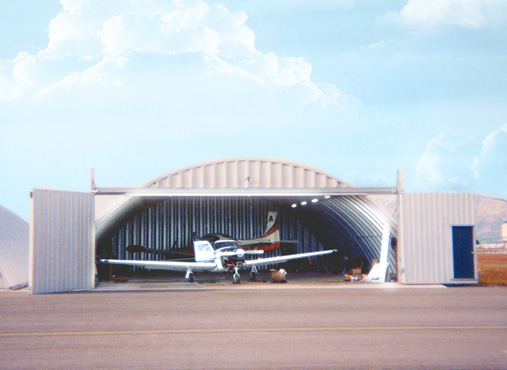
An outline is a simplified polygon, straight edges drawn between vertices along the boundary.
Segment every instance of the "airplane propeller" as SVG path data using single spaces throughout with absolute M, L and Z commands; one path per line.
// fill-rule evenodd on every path
M 233 277 L 233 283 L 238 284 L 240 281 L 240 275 L 238 271 L 242 266 L 248 262 L 243 260 L 244 256 L 248 254 L 251 255 L 259 255 L 265 252 L 262 250 L 245 250 L 241 248 L 236 249 L 231 251 L 225 251 L 217 250 L 216 253 L 218 253 L 222 256 L 229 257 L 233 257 L 241 260 L 233 263 L 234 272 Z M 257 270 L 255 266 L 254 266 L 251 273 L 253 279 L 257 274 Z
M 223 256 L 237 256 L 238 258 L 242 258 L 246 255 L 259 255 L 264 253 L 264 251 L 262 250 L 246 250 L 239 248 L 237 250 L 233 251 L 227 251 L 221 252 L 219 253 Z

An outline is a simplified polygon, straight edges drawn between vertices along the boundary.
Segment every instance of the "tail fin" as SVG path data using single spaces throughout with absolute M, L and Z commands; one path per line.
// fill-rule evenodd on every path
M 277 222 L 277 211 L 268 211 L 267 225 L 265 235 L 269 234 L 269 233 L 273 227 L 277 225 L 276 220 Z
M 277 221 L 277 211 L 269 211 L 268 214 L 266 230 L 265 234 L 262 236 L 257 238 L 242 240 L 238 240 L 238 245 L 244 249 L 255 249 L 262 250 L 266 251 L 276 249 L 280 247 L 280 234 Z

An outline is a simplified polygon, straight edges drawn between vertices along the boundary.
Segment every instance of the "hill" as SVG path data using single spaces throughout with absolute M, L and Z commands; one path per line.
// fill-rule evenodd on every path
M 482 196 L 476 195 L 475 200 L 476 233 L 476 239 L 480 240 L 483 243 L 499 241 L 501 240 L 501 226 L 503 222 L 507 220 L 507 199 Z

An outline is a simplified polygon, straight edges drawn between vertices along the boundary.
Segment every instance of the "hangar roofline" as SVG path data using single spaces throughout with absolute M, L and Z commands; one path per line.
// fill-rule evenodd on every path
M 291 196 L 347 196 L 354 195 L 359 196 L 374 195 L 392 195 L 398 192 L 397 187 L 367 187 L 313 188 L 150 188 L 128 187 L 102 187 L 94 189 L 95 195 L 126 195 L 142 197 L 181 196 L 261 196 L 266 197 Z

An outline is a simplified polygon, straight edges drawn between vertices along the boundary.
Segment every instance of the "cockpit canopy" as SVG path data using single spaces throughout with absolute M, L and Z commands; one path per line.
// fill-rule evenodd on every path
M 206 262 L 213 261 L 216 257 L 216 252 L 236 252 L 238 249 L 238 242 L 233 240 L 219 240 L 214 243 L 214 249 L 209 241 L 200 240 L 198 241 L 194 241 L 194 246 L 195 258 L 196 262 Z
M 238 249 L 239 245 L 237 241 L 233 240 L 217 240 L 219 241 L 215 241 L 214 246 L 215 251 L 221 251 L 219 252 L 230 251 L 235 251 Z

